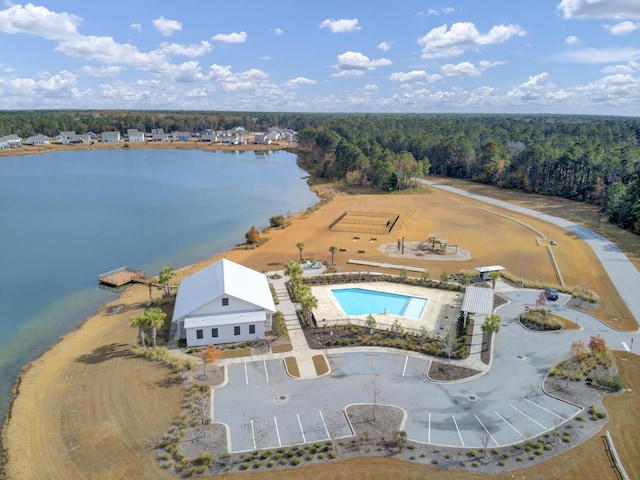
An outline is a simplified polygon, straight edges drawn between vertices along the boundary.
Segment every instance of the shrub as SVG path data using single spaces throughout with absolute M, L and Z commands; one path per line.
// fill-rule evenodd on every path
M 505 466 L 506 464 L 507 463 L 503 460 L 501 460 L 498 462 L 500 466 Z
M 292 466 L 296 466 L 299 465 L 300 461 L 300 459 L 296 457 L 297 458 L 293 458 L 290 463 Z
M 437 459 L 433 459 L 432 462 L 432 464 L 436 465 L 439 464 L 439 460 Z
M 239 467 L 240 470 L 246 470 L 250 468 L 250 464 L 246 462 L 244 463 L 242 463 Z
M 276 462 L 272 460 L 270 461 L 266 464 L 267 468 L 271 468 L 275 466 L 276 464 Z

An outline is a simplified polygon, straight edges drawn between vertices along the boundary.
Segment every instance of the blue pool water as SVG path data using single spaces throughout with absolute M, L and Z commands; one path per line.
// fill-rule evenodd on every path
M 411 318 L 420 319 L 428 299 L 404 295 L 357 288 L 346 288 L 344 289 L 333 289 L 332 293 L 347 316 L 356 315 L 381 314 L 388 313 Z

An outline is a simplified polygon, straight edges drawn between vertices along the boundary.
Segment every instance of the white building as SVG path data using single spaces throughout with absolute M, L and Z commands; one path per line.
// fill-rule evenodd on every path
M 49 137 L 42 134 L 39 134 L 31 136 L 24 140 L 24 144 L 27 145 L 46 145 L 50 144 L 50 140 Z
M 141 132 L 136 129 L 128 129 L 127 132 L 127 137 L 129 142 L 144 142 L 145 138 L 145 136 L 144 132 Z
M 111 131 L 109 132 L 102 132 L 101 139 L 103 143 L 111 142 L 118 143 L 122 141 L 121 136 L 119 131 Z
M 182 280 L 177 295 L 172 322 L 176 324 L 175 339 L 186 339 L 187 346 L 199 346 L 246 341 L 264 338 L 265 332 L 271 329 L 271 319 L 276 310 L 266 275 L 225 259 L 223 259 Z

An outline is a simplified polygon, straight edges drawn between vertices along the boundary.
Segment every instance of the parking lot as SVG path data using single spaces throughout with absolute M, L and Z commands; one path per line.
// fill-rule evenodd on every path
M 431 382 L 424 376 L 430 360 L 414 356 L 382 352 L 345 352 L 328 355 L 332 374 L 317 379 L 296 380 L 287 376 L 281 359 L 228 365 L 228 384 L 213 390 L 213 421 L 226 424 L 229 429 L 230 451 L 272 448 L 349 436 L 352 432 L 343 412 L 345 407 L 354 403 L 373 403 L 369 387 L 373 381 L 380 392 L 378 403 L 396 405 L 407 412 L 405 429 L 410 440 L 429 444 L 465 447 L 499 446 L 518 442 L 550 430 L 575 414 L 579 408 L 543 394 L 530 376 L 538 377 L 535 371 L 528 372 L 527 359 L 519 361 L 517 378 L 504 377 L 505 372 L 499 368 L 478 379 L 446 385 Z

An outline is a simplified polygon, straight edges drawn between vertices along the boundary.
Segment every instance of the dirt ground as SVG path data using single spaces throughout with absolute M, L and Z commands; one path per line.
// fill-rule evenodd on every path
M 185 390 L 179 377 L 164 368 L 129 355 L 128 346 L 136 341 L 136 331 L 128 326 L 130 317 L 142 311 L 139 304 L 149 296 L 145 286 L 137 286 L 112 303 L 125 306 L 117 315 L 97 314 L 66 336 L 23 372 L 17 394 L 3 432 L 3 445 L 7 452 L 6 477 L 12 479 L 69 479 L 176 478 L 160 468 L 155 445 L 181 410 Z M 438 278 L 442 272 L 453 273 L 483 265 L 501 265 L 517 276 L 551 282 L 556 278 L 546 249 L 538 246 L 533 228 L 556 240 L 555 254 L 567 284 L 585 285 L 599 294 L 602 302 L 594 314 L 620 328 L 638 328 L 590 249 L 582 242 L 554 226 L 522 216 L 516 218 L 528 226 L 510 219 L 517 216 L 510 212 L 502 212 L 507 218 L 488 212 L 486 205 L 436 190 L 426 190 L 422 193 L 399 195 L 340 195 L 293 219 L 290 227 L 265 233 L 271 239 L 258 249 L 236 248 L 223 256 L 259 271 L 281 270 L 286 262 L 298 258 L 297 242 L 304 242 L 303 257 L 330 261 L 330 245 L 345 249 L 334 256 L 339 271 L 363 270 L 362 266 L 346 263 L 351 258 L 428 267 L 431 278 Z M 392 459 L 367 457 L 314 468 L 301 467 L 270 473 L 237 474 L 237 478 L 299 478 L 305 475 L 316 479 L 387 478 L 474 478 L 469 473 L 422 466 Z M 606 428 L 610 431 L 629 474 L 640 471 L 640 462 L 635 454 L 640 440 L 640 423 L 635 415 L 627 415 L 639 405 L 635 393 L 640 387 L 640 359 L 627 353 L 619 362 L 620 372 L 632 392 L 604 400 L 610 415 Z M 495 478 L 614 478 L 599 434 L 567 453 L 530 468 L 506 473 Z M 416 259 L 390 258 L 378 249 L 379 245 L 403 237 L 408 241 L 426 240 L 431 232 L 470 251 L 473 259 L 461 262 Z M 345 211 L 394 211 L 401 215 L 398 228 L 387 235 L 331 231 L 328 226 Z M 218 259 L 221 254 L 200 265 L 181 268 L 177 280 Z

